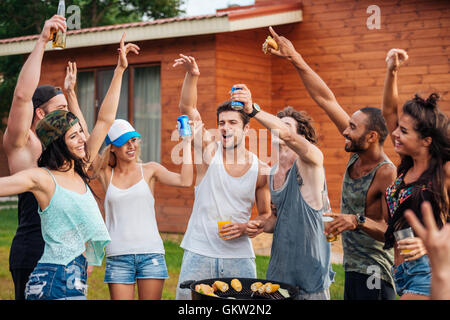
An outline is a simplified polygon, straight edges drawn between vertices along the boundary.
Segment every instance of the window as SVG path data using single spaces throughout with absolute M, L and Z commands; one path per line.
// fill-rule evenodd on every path
M 161 138 L 161 120 L 160 85 L 160 66 L 130 66 L 125 72 L 123 76 L 119 105 L 116 118 L 128 120 L 142 136 L 141 145 L 141 158 L 143 162 L 154 161 L 160 162 Z M 97 115 L 98 111 L 110 85 L 114 71 L 113 67 L 105 69 L 87 70 L 77 72 L 77 95 L 81 110 L 86 120 L 89 130 L 92 131 Z

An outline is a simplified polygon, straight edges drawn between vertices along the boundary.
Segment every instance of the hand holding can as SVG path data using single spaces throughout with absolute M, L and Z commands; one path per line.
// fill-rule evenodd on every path
M 231 107 L 235 110 L 240 111 L 238 110 L 243 110 L 244 106 L 244 103 L 240 101 L 234 101 L 234 99 L 231 103 Z M 232 87 L 231 92 L 231 93 L 237 90 L 241 90 L 241 88 Z

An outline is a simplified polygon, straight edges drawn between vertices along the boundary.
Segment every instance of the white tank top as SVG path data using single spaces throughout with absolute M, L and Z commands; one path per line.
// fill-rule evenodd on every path
M 218 143 L 218 147 L 206 173 L 199 185 L 195 187 L 195 199 L 192 212 L 185 235 L 181 244 L 182 248 L 204 256 L 216 258 L 255 258 L 251 242 L 247 234 L 233 240 L 224 240 L 219 237 L 217 222 L 229 220 L 240 223 L 245 223 L 251 218 L 251 212 L 255 199 L 255 193 L 258 174 L 258 157 L 252 153 L 252 163 L 250 168 L 242 177 L 232 177 L 226 171 L 223 163 L 222 150 L 222 145 Z
M 141 164 L 140 166 L 142 178 L 138 183 L 126 189 L 119 189 L 112 184 L 114 169 L 112 171 L 110 182 L 106 193 L 104 206 L 105 210 L 106 225 L 112 241 L 106 246 L 106 256 L 112 256 L 128 254 L 161 253 L 165 254 L 163 243 L 158 230 L 155 215 L 154 202 L 154 198 L 146 181 L 145 181 Z

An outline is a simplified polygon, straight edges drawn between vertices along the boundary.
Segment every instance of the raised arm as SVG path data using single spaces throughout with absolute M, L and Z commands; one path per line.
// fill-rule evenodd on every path
M 272 27 L 268 27 L 279 48 L 275 50 L 269 47 L 268 51 L 272 54 L 286 59 L 291 62 L 296 69 L 303 82 L 304 85 L 311 97 L 327 114 L 337 127 L 341 134 L 348 127 L 350 118 L 337 101 L 333 93 L 322 79 L 309 66 L 304 60 L 299 52 L 297 52 L 292 43 L 286 38 L 277 34 Z
M 386 59 L 387 67 L 384 86 L 382 106 L 382 112 L 387 124 L 387 127 L 392 139 L 392 132 L 397 128 L 398 122 L 398 90 L 397 83 L 398 71 L 401 65 L 408 60 L 408 55 L 405 50 L 399 49 L 391 49 L 388 53 Z
M 32 97 L 39 83 L 42 61 L 45 48 L 47 44 L 51 39 L 52 33 L 61 30 L 66 31 L 65 17 L 55 16 L 45 22 L 43 29 L 33 50 L 27 59 L 19 75 L 13 98 L 11 107 L 8 118 L 7 129 L 4 136 L 4 146 L 8 149 L 13 148 L 20 148 L 26 145 L 33 119 L 33 110 Z
M 77 69 L 76 62 L 70 62 L 69 60 L 66 70 L 66 75 L 64 83 L 64 89 L 66 93 L 68 103 L 68 107 L 69 111 L 73 113 L 79 120 L 81 126 L 85 134 L 86 138 L 89 138 L 89 134 L 87 124 L 79 106 L 78 101 L 75 90 L 77 75 Z
M 197 109 L 197 84 L 200 73 L 199 69 L 194 57 L 180 54 L 180 58 L 175 59 L 173 67 L 182 66 L 186 72 L 182 88 L 179 105 L 180 113 L 188 116 L 191 121 L 202 122 L 201 116 Z M 201 134 L 201 139 L 194 139 L 194 146 L 197 148 L 204 147 L 213 141 L 211 134 L 203 127 Z
M 277 132 L 279 136 L 286 144 L 290 148 L 299 155 L 303 162 L 313 165 L 319 166 L 323 166 L 323 154 L 317 147 L 302 136 L 296 133 L 295 128 L 291 128 L 279 118 L 262 110 L 253 117 L 259 122 L 273 133 Z M 233 92 L 232 97 L 233 100 L 244 102 L 244 112 L 250 114 L 253 110 L 253 104 L 250 90 L 243 84 L 237 84 L 233 86 L 242 90 L 237 90 Z
M 87 149 L 90 157 L 87 166 L 88 168 L 96 157 L 109 129 L 113 123 L 115 119 L 120 97 L 120 92 L 122 81 L 122 77 L 124 72 L 128 66 L 127 55 L 131 50 L 134 54 L 139 54 L 139 48 L 137 45 L 130 43 L 126 45 L 124 43 L 126 34 L 124 33 L 122 36 L 120 43 L 118 63 L 115 69 L 113 77 L 109 88 L 103 101 L 99 111 L 97 121 L 87 142 Z
M 183 160 L 180 174 L 167 170 L 165 167 L 158 163 L 153 162 L 149 163 L 154 169 L 154 175 L 157 181 L 170 186 L 187 187 L 191 186 L 193 182 L 193 165 L 191 149 L 191 140 L 187 137 L 182 140 L 183 152 Z

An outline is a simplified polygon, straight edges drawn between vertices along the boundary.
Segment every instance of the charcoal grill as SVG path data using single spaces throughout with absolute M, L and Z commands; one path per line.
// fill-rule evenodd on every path
M 219 299 L 258 300 L 293 300 L 298 296 L 299 288 L 291 285 L 273 280 L 249 278 L 236 278 L 242 283 L 242 291 L 238 292 L 233 289 L 230 283 L 233 278 L 215 278 L 211 279 L 207 279 L 195 281 L 196 280 L 189 280 L 180 284 L 180 288 L 185 289 L 190 288 L 193 300 L 215 300 Z M 270 282 L 274 284 L 279 284 L 281 289 L 287 290 L 289 294 L 289 298 L 285 298 L 279 291 L 272 293 L 265 293 L 261 294 L 258 292 L 251 291 L 250 286 L 256 282 L 260 282 L 265 283 Z M 215 293 L 218 297 L 211 296 L 195 291 L 195 286 L 199 284 L 211 285 L 216 281 L 221 281 L 225 282 L 229 285 L 229 289 L 225 293 L 218 290 Z

